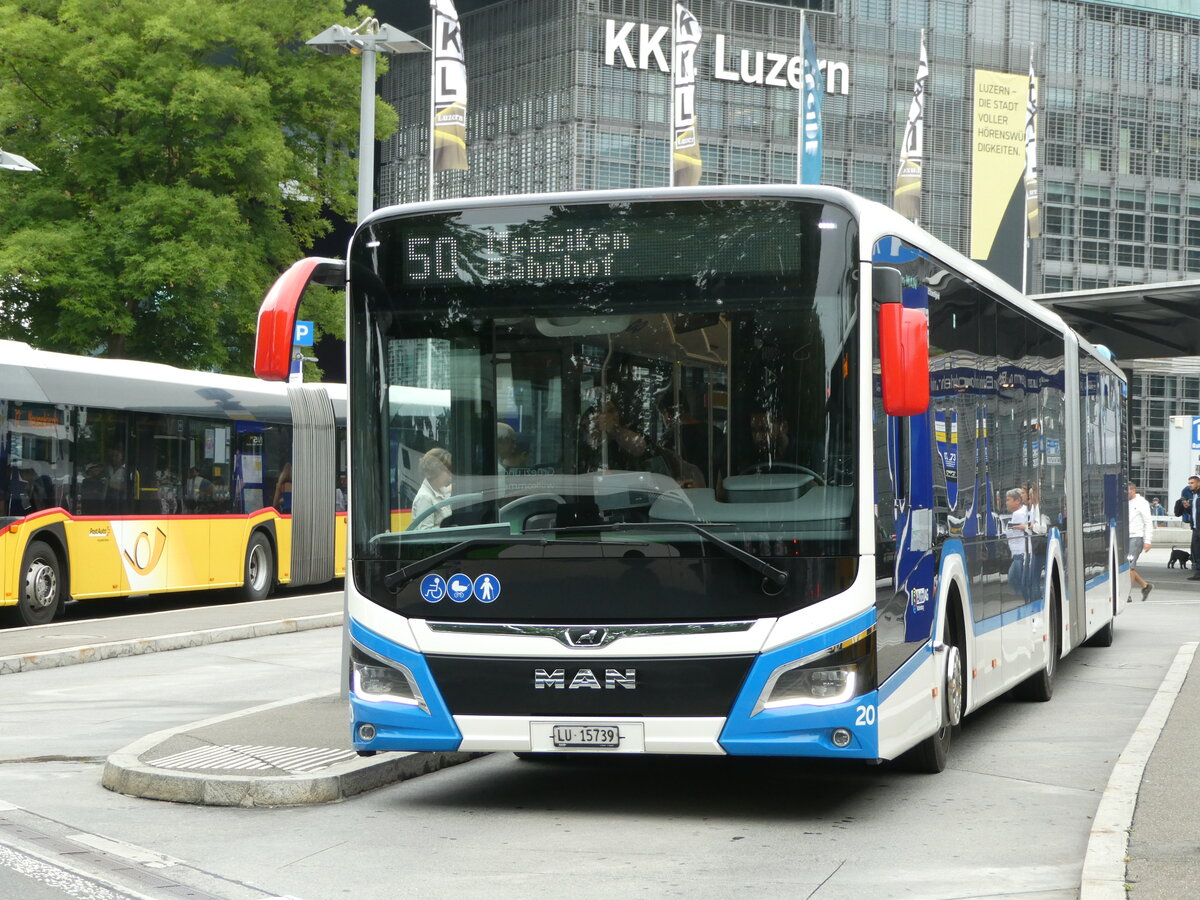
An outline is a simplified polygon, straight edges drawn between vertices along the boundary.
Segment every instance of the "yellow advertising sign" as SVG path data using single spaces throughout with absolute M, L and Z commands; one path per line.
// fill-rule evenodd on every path
M 1025 127 L 1028 78 L 1026 74 L 1012 74 L 976 69 L 974 81 L 973 110 L 971 214 L 971 259 L 989 260 L 1004 216 L 1020 185 L 1026 164 Z

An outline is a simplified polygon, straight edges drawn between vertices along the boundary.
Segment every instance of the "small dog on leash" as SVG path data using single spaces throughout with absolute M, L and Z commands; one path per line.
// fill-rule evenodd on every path
M 1168 564 L 1168 568 L 1174 568 L 1177 563 L 1183 568 L 1188 568 L 1191 560 L 1191 554 L 1187 551 L 1176 548 L 1172 548 Z

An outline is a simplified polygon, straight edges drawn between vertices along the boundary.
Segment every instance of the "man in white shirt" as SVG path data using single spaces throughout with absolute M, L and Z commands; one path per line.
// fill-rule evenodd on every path
M 1031 600 L 1031 586 L 1033 569 L 1030 536 L 1032 532 L 1029 508 L 1025 506 L 1023 493 L 1020 488 L 1012 488 L 1006 492 L 1005 501 L 1009 517 L 1005 532 L 1012 559 L 1008 575 L 1010 589 L 1020 597 L 1023 603 Z
M 1153 589 L 1153 585 L 1145 581 L 1135 568 L 1140 554 L 1150 550 L 1154 526 L 1149 502 L 1137 492 L 1137 486 L 1131 481 L 1128 486 L 1129 508 L 1129 547 L 1130 573 L 1133 583 L 1141 588 L 1141 597 L 1144 602 Z M 1132 598 L 1127 598 L 1128 603 Z

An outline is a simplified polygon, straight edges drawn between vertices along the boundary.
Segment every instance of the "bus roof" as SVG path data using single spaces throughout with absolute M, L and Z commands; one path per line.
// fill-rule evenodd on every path
M 0 399 L 33 403 L 68 404 L 167 414 L 284 422 L 291 420 L 287 385 L 246 377 L 182 369 L 157 363 L 89 357 L 38 350 L 23 342 L 0 341 Z M 323 386 L 333 402 L 336 418 L 345 421 L 346 385 L 330 384 Z

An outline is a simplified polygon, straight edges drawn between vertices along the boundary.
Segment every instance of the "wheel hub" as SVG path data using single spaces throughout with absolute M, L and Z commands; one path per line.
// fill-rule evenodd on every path
M 956 645 L 948 645 L 947 650 L 945 690 L 945 698 L 948 726 L 956 726 L 961 722 L 963 689 L 963 676 L 960 653 Z
M 53 568 L 39 560 L 33 562 L 29 567 L 26 578 L 26 596 L 31 606 L 37 609 L 44 609 L 53 605 L 57 594 L 56 576 Z
M 263 580 L 265 576 L 265 562 L 263 558 L 264 555 L 261 547 L 257 545 L 252 549 L 248 563 L 248 580 L 255 590 L 261 589 Z

